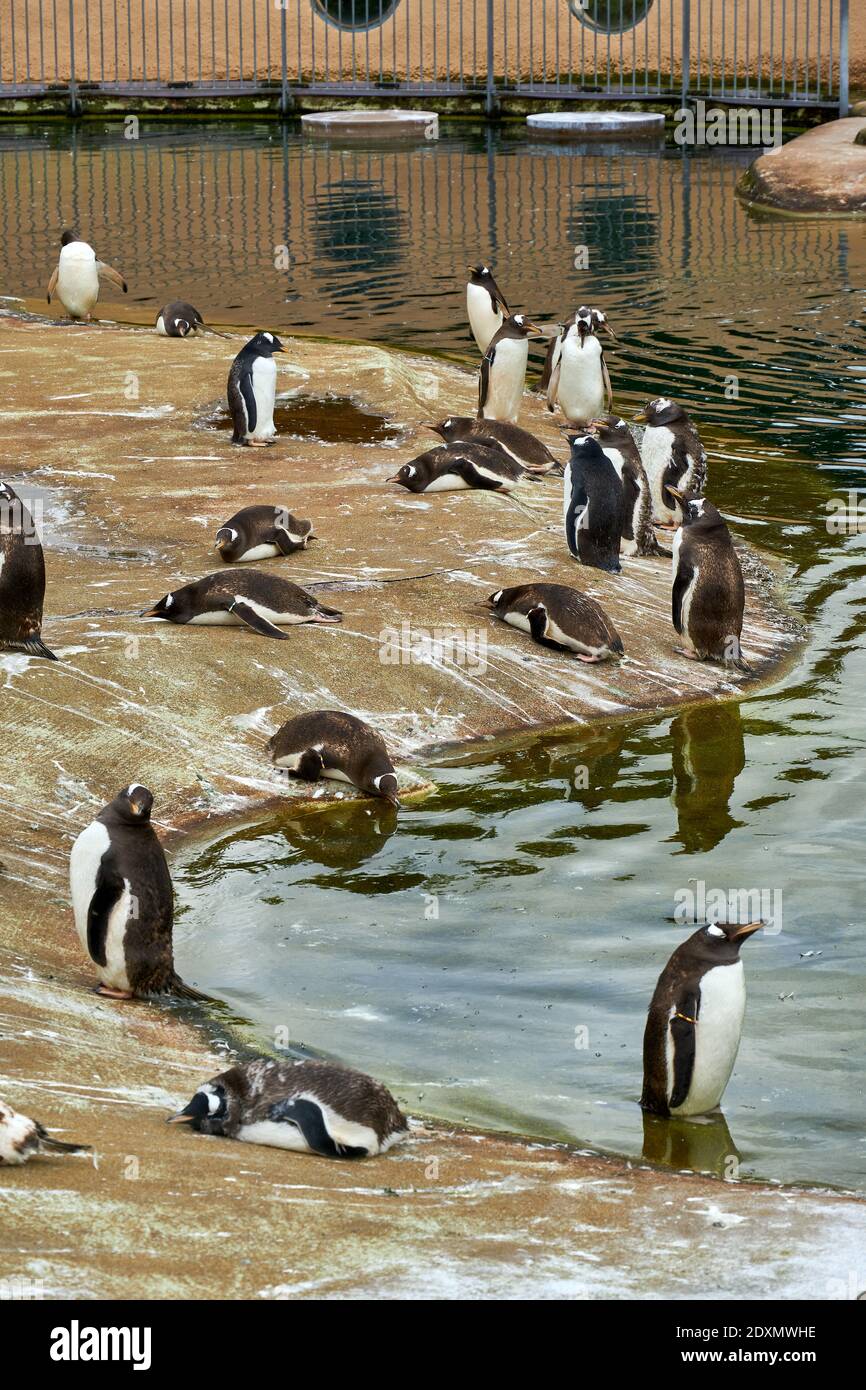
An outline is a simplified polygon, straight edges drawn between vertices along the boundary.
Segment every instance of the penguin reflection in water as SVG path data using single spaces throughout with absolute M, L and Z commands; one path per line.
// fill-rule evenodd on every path
M 47 290 L 47 302 L 51 304 L 52 296 L 56 293 L 71 319 L 89 320 L 99 295 L 100 277 L 106 279 L 126 295 L 128 287 L 124 277 L 110 266 L 98 260 L 92 247 L 81 239 L 72 231 L 67 230 L 62 233 L 60 255 L 58 264 L 51 276 Z
M 409 1136 L 409 1124 L 390 1092 L 381 1083 L 362 1073 L 334 1063 L 308 1060 L 286 1063 L 262 1058 L 234 1067 L 201 1086 L 184 1109 L 170 1118 L 168 1122 L 189 1124 L 202 1133 L 333 1158 L 356 1159 L 381 1154 Z
M 744 973 L 739 951 L 744 941 L 763 926 L 760 921 L 747 924 L 726 923 L 702 926 L 675 950 L 659 979 L 650 1006 L 644 1037 L 644 1083 L 640 1104 L 644 1110 L 663 1116 L 673 1115 L 694 1116 L 706 1114 L 718 1107 L 732 1071 L 739 1047 L 746 1000 Z
M 743 573 L 727 525 L 713 504 L 704 498 L 687 496 L 672 486 L 669 490 L 682 504 L 683 523 L 675 535 L 672 551 L 673 556 L 672 619 L 676 631 L 687 639 L 691 648 L 684 653 L 693 659 L 721 661 L 747 673 L 751 669 L 742 657 L 741 640 L 745 601 Z
M 279 339 L 269 332 L 258 332 L 241 350 L 235 358 L 229 373 L 227 391 L 229 408 L 233 424 L 232 444 L 262 446 L 272 443 L 276 433 L 273 416 L 276 396 L 276 365 L 273 359 L 274 353 L 286 351 Z

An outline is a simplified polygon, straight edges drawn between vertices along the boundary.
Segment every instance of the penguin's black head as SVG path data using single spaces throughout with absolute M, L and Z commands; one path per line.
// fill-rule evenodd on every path
M 596 334 L 602 329 L 607 332 L 614 341 L 617 341 L 616 335 L 610 325 L 604 312 L 592 308 L 591 313 L 593 330 Z
M 763 926 L 763 922 L 756 921 L 745 924 L 737 923 L 711 923 L 698 929 L 684 944 L 694 949 L 701 958 L 711 964 L 732 964 L 738 959 L 741 946 L 746 940 Z
M 116 817 L 128 824 L 143 824 L 149 822 L 154 799 L 153 795 L 149 789 L 140 784 L 133 783 L 119 792 L 109 807 Z
M 187 336 L 191 330 L 191 325 L 185 318 L 175 318 L 173 321 L 173 327 L 176 335 L 183 337 Z
M 170 621 L 183 621 L 176 599 L 175 594 L 169 593 L 161 598 L 151 609 L 141 611 L 140 616 L 145 617 L 161 618 Z
M 527 319 L 525 315 L 520 313 L 509 316 L 503 323 L 503 328 L 508 328 L 510 336 L 519 337 L 526 337 L 532 334 L 543 334 L 542 329 Z
M 596 418 L 590 421 L 589 429 L 591 434 L 602 444 L 614 444 L 620 441 L 625 441 L 625 436 L 632 437 L 625 421 L 613 413 L 606 416 Z
M 471 431 L 472 420 L 468 417 L 450 417 L 436 424 L 428 427 L 447 442 L 463 439 L 469 435 Z
M 597 463 L 605 464 L 608 462 L 599 442 L 592 434 L 587 433 L 579 434 L 566 430 L 566 437 L 571 447 L 571 461 L 580 461 L 582 465 Z
M 470 268 L 473 281 L 477 283 L 488 284 L 493 280 L 492 270 L 485 264 L 482 263 Z
M 686 412 L 675 402 L 665 397 L 651 399 L 647 404 L 635 417 L 636 421 L 655 427 L 666 426 L 686 418 Z
M 224 1123 L 228 1113 L 228 1098 L 226 1088 L 217 1081 L 206 1083 L 198 1089 L 186 1107 L 168 1119 L 167 1123 L 186 1123 L 192 1125 L 194 1129 L 205 1133 L 220 1134 L 224 1133 Z
M 398 782 L 394 771 L 385 771 L 370 778 L 369 784 L 366 789 L 373 795 L 380 797 L 396 808 L 400 807 L 400 802 L 398 794 Z
M 80 240 L 76 232 L 70 229 L 64 229 L 61 235 L 61 248 L 73 242 Z
M 680 502 L 682 510 L 682 526 L 687 527 L 692 527 L 704 530 L 710 530 L 725 525 L 724 520 L 716 507 L 704 497 L 684 493 L 674 487 L 669 486 L 667 490 Z
M 574 321 L 578 334 L 581 347 L 582 347 L 586 338 L 593 335 L 595 331 L 593 316 L 593 312 L 590 307 L 583 305 L 578 308 L 574 317 Z
M 232 527 L 224 526 L 217 531 L 215 537 L 215 548 L 224 560 L 230 560 L 234 558 L 238 550 L 239 533 Z
M 410 462 L 403 465 L 393 477 L 386 480 L 391 483 L 397 483 L 412 492 L 422 492 L 430 480 L 434 459 L 430 456 L 437 456 L 445 452 L 439 448 L 435 448 L 420 455 Z
M 507 611 L 513 589 L 499 589 L 489 596 L 487 602 L 495 612 L 500 613 Z
M 285 350 L 280 340 L 273 334 L 267 331 L 258 332 L 246 345 L 246 348 L 258 356 L 270 356 L 277 352 L 284 352 Z

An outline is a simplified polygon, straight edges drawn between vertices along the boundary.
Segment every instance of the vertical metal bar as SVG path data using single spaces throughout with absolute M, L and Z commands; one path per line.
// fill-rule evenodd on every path
M 844 117 L 848 115 L 849 95 L 849 0 L 840 0 L 839 25 L 839 110 L 840 116 Z
M 159 5 L 158 1 L 154 4 L 155 26 L 155 42 L 156 56 L 155 60 L 156 70 L 156 79 L 158 84 L 160 80 L 160 39 L 159 16 Z
M 738 65 L 739 61 L 738 48 L 738 23 L 739 7 L 736 2 L 733 7 L 733 94 L 735 98 L 738 90 Z
M 281 67 L 281 88 L 280 111 L 281 115 L 285 116 L 288 110 L 287 22 L 287 13 L 285 8 L 280 9 Z
M 494 93 L 494 0 L 487 0 L 487 72 L 486 95 L 486 113 L 489 119 L 493 115 L 495 98 Z
M 784 100 L 786 92 L 786 73 L 787 19 L 787 0 L 782 0 L 782 14 L 781 23 L 782 31 L 781 54 L 781 79 L 780 96 Z
M 74 0 L 69 0 L 68 8 L 69 30 L 69 54 L 70 72 L 69 81 L 70 111 L 72 115 L 77 115 L 79 107 L 76 77 L 74 22 Z
M 681 94 L 681 105 L 685 107 L 690 87 L 690 73 L 691 57 L 690 53 L 691 39 L 691 7 L 690 0 L 682 0 L 682 71 Z

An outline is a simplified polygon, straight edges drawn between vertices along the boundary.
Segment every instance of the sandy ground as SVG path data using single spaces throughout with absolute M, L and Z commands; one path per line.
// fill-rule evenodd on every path
M 530 1296 L 685 1295 L 712 1288 L 727 1297 L 823 1296 L 846 1289 L 866 1223 L 866 1207 L 854 1199 L 722 1183 L 488 1136 L 433 1131 L 390 1157 L 350 1166 L 224 1143 L 163 1126 L 164 1116 L 226 1062 L 218 1032 L 177 1005 L 118 1005 L 96 998 L 70 922 L 65 870 L 71 841 L 104 801 L 133 779 L 155 789 L 159 824 L 168 835 L 265 806 L 291 794 L 263 758 L 264 738 L 292 711 L 330 703 L 362 711 L 382 728 L 401 761 L 405 783 L 424 795 L 423 748 L 476 735 L 581 721 L 731 692 L 724 674 L 676 655 L 668 617 L 669 565 L 634 561 L 621 579 L 583 574 L 563 552 L 556 481 L 533 487 L 531 516 L 503 498 L 466 494 L 414 499 L 384 482 L 415 451 L 419 422 L 472 408 L 474 378 L 450 364 L 388 353 L 371 346 L 289 340 L 280 387 L 350 396 L 390 420 L 397 440 L 389 446 L 325 444 L 283 436 L 270 451 L 232 449 L 228 434 L 206 427 L 240 340 L 167 341 L 143 330 L 41 323 L 0 319 L 5 476 L 20 489 L 44 489 L 43 529 L 49 580 L 44 636 L 63 659 L 55 665 L 0 657 L 5 758 L 0 779 L 0 1095 L 52 1127 L 95 1145 L 100 1159 L 45 1160 L 1 1174 L 0 1280 L 27 1281 L 46 1297 Z M 136 612 L 171 587 L 217 568 L 208 549 L 216 525 L 252 500 L 284 501 L 317 524 L 316 548 L 271 564 L 300 582 L 330 582 L 346 617 L 342 628 L 304 628 L 279 644 L 238 629 L 194 631 L 142 621 Z M 493 627 L 477 603 L 496 586 L 537 576 L 581 583 L 605 602 L 623 636 L 629 661 L 600 671 L 539 652 L 517 633 Z M 381 631 L 404 620 L 487 633 L 489 667 L 471 679 L 464 665 L 394 666 L 380 662 Z M 790 621 L 769 594 L 766 572 L 755 566 L 745 644 L 764 680 L 794 641 Z M 536 398 L 527 396 L 524 422 L 559 440 Z M 433 571 L 429 578 L 383 586 L 379 580 Z

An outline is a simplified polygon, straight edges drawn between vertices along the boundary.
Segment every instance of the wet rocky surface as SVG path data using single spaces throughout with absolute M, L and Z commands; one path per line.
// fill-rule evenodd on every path
M 741 178 L 737 191 L 749 204 L 757 209 L 805 215 L 866 216 L 866 116 L 859 115 L 828 122 L 809 130 L 784 144 L 770 149 L 757 159 Z

